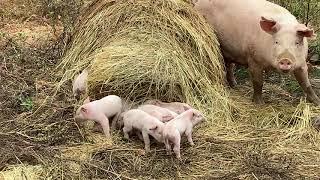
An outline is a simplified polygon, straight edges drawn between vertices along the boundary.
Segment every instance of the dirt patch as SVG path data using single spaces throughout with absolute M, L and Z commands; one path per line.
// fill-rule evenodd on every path
M 41 14 L 41 1 L 37 0 L 1 0 L 0 3 L 0 8 L 1 6 L 0 13 L 0 28 L 1 28 L 6 24 L 12 22 L 22 22 L 28 19 L 33 16 L 37 16 Z
M 19 44 L 16 44 L 22 47 L 37 48 L 38 48 L 45 45 L 46 44 L 41 44 L 39 43 L 44 43 L 48 41 L 57 41 L 63 30 L 63 26 L 57 26 L 59 27 L 58 31 L 54 31 L 52 27 L 50 25 L 43 23 L 45 25 L 42 25 L 37 22 L 27 22 L 17 24 L 19 23 L 8 24 L 4 25 L 4 27 L 0 29 L 0 49 L 4 50 L 4 46 L 6 46 L 9 41 L 12 41 Z

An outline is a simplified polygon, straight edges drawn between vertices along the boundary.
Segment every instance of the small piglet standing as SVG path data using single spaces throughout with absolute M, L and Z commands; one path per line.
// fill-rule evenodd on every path
M 194 144 L 192 138 L 192 131 L 193 127 L 203 120 L 204 118 L 200 111 L 193 109 L 189 109 L 176 117 L 176 118 L 166 123 L 162 131 L 165 145 L 166 146 L 167 154 L 171 154 L 171 144 L 169 143 L 172 143 L 174 147 L 173 150 L 175 152 L 177 159 L 181 159 L 180 151 L 180 147 L 181 135 L 184 134 L 186 135 L 189 143 L 193 146 Z
M 86 69 L 85 68 L 82 72 L 82 73 L 75 77 L 73 84 L 73 94 L 75 98 L 79 99 L 81 94 L 84 94 L 87 90 L 87 84 L 88 70 Z
M 138 107 L 138 109 L 139 109 L 158 119 L 162 122 L 166 122 L 171 120 L 175 118 L 178 114 L 168 109 L 153 105 L 149 104 L 145 104 Z
M 161 133 L 164 126 L 164 123 L 159 120 L 158 119 L 139 109 L 132 109 L 122 114 L 123 115 L 123 119 L 124 127 L 123 126 L 124 137 L 129 140 L 129 135 L 128 133 L 134 129 L 142 132 L 142 136 L 145 144 L 145 151 L 148 152 L 150 151 L 150 142 L 149 135 L 150 135 L 160 142 L 163 142 L 162 133 Z
M 192 108 L 192 107 L 185 103 L 177 102 L 173 102 L 169 103 L 163 102 L 159 100 L 155 99 L 151 100 L 149 100 L 144 103 L 144 104 L 148 104 L 157 106 L 168 109 L 171 111 L 176 112 L 174 113 L 180 114 Z
M 109 118 L 113 117 L 112 126 L 112 128 L 115 128 L 117 121 L 122 109 L 122 102 L 121 98 L 115 95 L 110 95 L 98 100 L 90 102 L 88 98 L 85 100 L 83 105 L 78 108 L 75 118 L 78 119 L 86 120 L 90 120 L 94 121 L 98 123 L 102 126 L 104 134 L 109 138 L 110 137 Z

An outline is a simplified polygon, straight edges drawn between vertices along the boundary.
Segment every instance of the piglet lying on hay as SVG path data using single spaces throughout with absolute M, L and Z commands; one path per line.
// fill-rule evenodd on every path
M 163 122 L 166 122 L 171 120 L 175 118 L 178 114 L 168 109 L 160 107 L 161 106 L 151 105 L 146 104 L 138 107 L 138 109 L 139 109 L 147 113 L 152 116 L 156 117 L 158 119 Z
M 104 134 L 109 138 L 110 138 L 109 118 L 113 117 L 112 126 L 113 130 L 116 126 L 116 124 L 122 108 L 122 101 L 120 97 L 114 95 L 110 95 L 98 100 L 90 102 L 88 98 L 85 100 L 83 105 L 78 108 L 75 118 L 78 119 L 86 120 L 90 120 L 94 121 L 98 123 L 102 126 Z
M 192 107 L 185 103 L 175 102 L 168 103 L 164 102 L 161 101 L 156 99 L 151 99 L 153 100 L 149 100 L 145 102 L 145 104 L 149 104 L 158 106 L 164 108 L 168 109 L 178 114 L 180 114 L 186 111 L 187 110 L 191 109 Z

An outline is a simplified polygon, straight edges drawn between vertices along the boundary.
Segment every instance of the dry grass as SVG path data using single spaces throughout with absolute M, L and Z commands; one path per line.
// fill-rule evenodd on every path
M 63 65 L 67 71 L 65 82 L 54 97 L 52 96 L 57 80 L 63 76 L 54 72 L 62 49 L 57 49 L 53 42 L 47 41 L 37 48 L 23 47 L 13 41 L 8 41 L 0 55 L 0 79 L 2 83 L 0 90 L 0 161 L 0 176 L 17 177 L 17 173 L 41 179 L 236 179 L 320 179 L 320 146 L 319 133 L 311 126 L 311 117 L 319 115 L 320 109 L 306 103 L 294 94 L 289 93 L 273 79 L 264 85 L 266 105 L 258 106 L 251 103 L 252 88 L 246 83 L 239 85 L 236 90 L 226 89 L 220 86 L 213 87 L 213 84 L 222 84 L 221 74 L 215 74 L 211 84 L 209 78 L 195 84 L 188 84 L 197 80 L 199 73 L 209 77 L 207 70 L 199 67 L 189 68 L 194 63 L 201 63 L 210 56 L 192 61 L 184 57 L 192 57 L 196 54 L 194 48 L 187 51 L 184 43 L 189 43 L 193 40 L 174 43 L 168 40 L 163 44 L 149 38 L 148 33 L 142 33 L 137 36 L 137 30 L 133 29 L 131 34 L 118 32 L 107 41 L 101 41 L 103 32 L 98 33 L 96 42 L 83 38 L 81 42 L 86 50 L 78 55 L 74 54 L 74 61 Z M 136 138 L 127 141 L 123 139 L 121 131 L 113 131 L 113 142 L 106 142 L 102 134 L 92 133 L 90 127 L 81 127 L 74 122 L 73 115 L 78 103 L 72 98 L 69 78 L 90 63 L 96 69 L 109 71 L 91 71 L 91 95 L 101 96 L 105 93 L 123 91 L 123 95 L 134 96 L 127 91 L 134 89 L 141 94 L 140 100 L 145 96 L 155 96 L 163 99 L 188 101 L 206 112 L 207 121 L 196 128 L 194 135 L 195 147 L 190 147 L 184 138 L 182 145 L 182 162 L 177 161 L 173 156 L 167 156 L 163 145 L 153 142 L 151 154 L 144 154 L 143 143 Z M 153 83 L 161 86 L 150 87 L 156 91 L 148 91 L 151 82 L 147 81 L 140 87 L 131 86 L 139 77 L 140 72 L 142 79 L 157 80 Z M 208 91 L 221 92 L 209 94 L 219 99 L 204 101 L 196 95 Z M 166 94 L 161 83 L 170 87 L 173 82 L 178 83 L 187 82 L 175 92 L 175 86 Z M 207 69 L 221 70 L 219 62 L 213 57 L 210 64 L 205 64 Z M 120 77 L 128 77 L 128 70 L 133 75 L 126 81 L 131 88 L 125 89 L 125 83 Z M 153 31 L 154 39 L 161 39 L 167 35 Z M 163 75 L 154 70 L 155 66 L 166 70 Z M 179 66 L 185 67 L 189 71 L 174 72 Z M 184 54 L 174 54 L 170 48 L 172 45 L 179 47 L 174 50 Z M 137 42 L 142 37 L 151 47 L 145 47 L 145 43 Z M 153 59 L 157 51 L 160 59 Z M 129 67 L 125 62 L 136 62 Z M 145 70 L 141 72 L 140 65 L 144 65 Z M 170 40 L 178 42 L 174 37 L 170 36 Z M 190 93 L 190 88 L 199 87 Z M 97 8 L 95 15 L 102 11 Z M 90 49 L 91 44 L 97 52 Z M 129 49 L 129 53 L 120 53 Z M 133 58 L 139 59 L 139 65 Z M 193 48 L 199 46 L 191 43 Z M 111 78 L 103 79 L 103 75 Z M 98 84 L 109 82 L 102 86 Z M 101 63 L 107 64 L 102 68 Z M 184 31 L 185 35 L 191 31 Z M 91 33 L 84 30 L 83 33 Z M 183 79 L 178 77 L 190 77 Z

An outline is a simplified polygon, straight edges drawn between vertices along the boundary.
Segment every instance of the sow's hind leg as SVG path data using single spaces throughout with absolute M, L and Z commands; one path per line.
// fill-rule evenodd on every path
M 238 84 L 237 83 L 235 79 L 234 72 L 235 67 L 235 63 L 229 62 L 225 62 L 226 70 L 226 76 L 228 83 L 231 88 L 236 88 L 234 87 Z
M 225 48 L 222 48 L 222 54 L 224 59 L 224 63 L 226 68 L 226 78 L 228 83 L 231 88 L 235 88 L 235 87 L 237 84 L 237 82 L 236 82 L 234 74 L 235 64 L 234 62 L 237 62 L 232 57 Z

